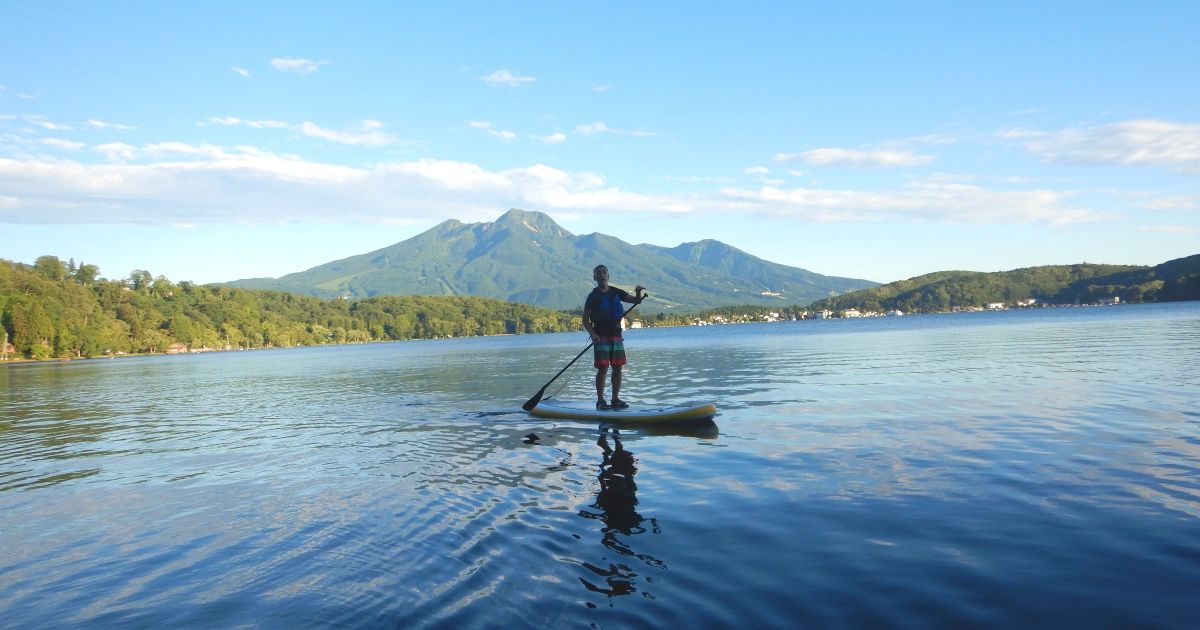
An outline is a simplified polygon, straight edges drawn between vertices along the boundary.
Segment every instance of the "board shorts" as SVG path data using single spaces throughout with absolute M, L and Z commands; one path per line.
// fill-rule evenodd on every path
M 594 366 L 598 368 L 610 366 L 620 366 L 626 364 L 626 355 L 624 350 L 622 337 L 618 336 L 614 337 L 600 337 L 600 340 L 594 344 L 593 348 L 594 352 Z

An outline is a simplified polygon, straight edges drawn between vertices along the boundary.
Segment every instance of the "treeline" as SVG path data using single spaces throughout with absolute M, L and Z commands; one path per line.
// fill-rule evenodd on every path
M 1011 306 L 1018 301 L 1033 298 L 1041 305 L 1088 304 L 1104 299 L 1118 297 L 1122 302 L 1133 303 L 1200 300 L 1200 254 L 1167 262 L 1154 267 L 1087 264 L 1037 267 L 994 273 L 955 271 L 938 272 L 814 302 L 806 308 L 814 311 L 856 309 L 863 311 L 889 311 L 895 309 L 908 313 L 944 312 L 958 308 L 980 307 L 989 303 L 1004 303 Z
M 192 349 L 243 349 L 393 340 L 567 331 L 580 329 L 578 315 L 526 305 L 476 297 L 404 296 L 376 297 L 353 301 L 338 299 L 328 300 L 285 293 L 178 282 L 139 269 L 123 280 L 102 279 L 98 267 L 43 255 L 32 266 L 0 260 L 0 358 L 50 359 L 165 352 L 177 343 Z

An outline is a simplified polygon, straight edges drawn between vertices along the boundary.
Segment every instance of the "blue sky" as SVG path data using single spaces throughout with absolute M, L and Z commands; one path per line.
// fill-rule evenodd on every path
M 512 207 L 542 211 L 576 234 L 603 232 L 630 242 L 670 246 L 712 237 L 765 259 L 822 273 L 888 282 L 946 269 L 997 271 L 1038 265 L 1092 262 L 1153 265 L 1200 251 L 1200 2 L 1081 2 L 398 3 L 212 2 L 5 3 L 0 15 L 0 258 L 30 263 L 45 253 L 97 265 L 111 279 L 141 268 L 176 281 L 212 282 L 281 275 L 394 244 L 448 219 L 490 222 Z

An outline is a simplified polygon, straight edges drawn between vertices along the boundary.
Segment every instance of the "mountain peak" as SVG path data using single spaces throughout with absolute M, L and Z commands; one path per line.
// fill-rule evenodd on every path
M 552 218 L 541 212 L 512 208 L 496 220 L 493 225 L 497 227 L 503 227 L 511 229 L 524 230 L 540 235 L 551 235 L 570 236 L 571 234 L 558 225 Z

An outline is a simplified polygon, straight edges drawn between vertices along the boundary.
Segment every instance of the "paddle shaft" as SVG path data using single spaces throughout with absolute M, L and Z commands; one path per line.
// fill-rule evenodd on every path
M 585 353 L 594 346 L 595 342 L 590 342 L 584 349 L 541 388 L 537 393 L 522 406 L 524 410 L 529 411 L 533 409 L 543 397 L 546 389 L 560 376 L 576 362 Z M 632 311 L 641 302 L 639 301 L 632 305 L 622 313 L 622 319 Z M 643 300 L 648 293 L 643 295 Z

